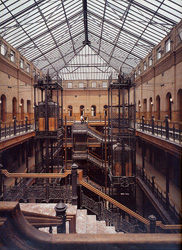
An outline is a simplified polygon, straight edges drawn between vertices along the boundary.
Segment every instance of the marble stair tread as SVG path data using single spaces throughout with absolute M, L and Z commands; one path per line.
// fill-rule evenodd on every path
M 76 233 L 81 234 L 86 234 L 86 228 L 87 214 L 87 210 L 85 209 L 81 209 L 83 210 L 78 209 L 77 211 L 76 220 Z
M 105 221 L 97 221 L 97 233 L 100 234 L 107 234 L 107 229 Z
M 110 234 L 116 234 L 118 232 L 115 231 L 115 227 L 113 226 L 108 226 L 106 227 L 107 229 L 107 233 Z
M 97 234 L 97 226 L 96 215 L 87 215 L 86 226 L 86 233 L 89 234 Z

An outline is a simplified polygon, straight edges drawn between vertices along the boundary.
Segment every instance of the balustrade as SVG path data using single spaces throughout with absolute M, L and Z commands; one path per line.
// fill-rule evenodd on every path
M 17 122 L 16 117 L 14 117 L 13 121 L 4 123 L 0 122 L 0 140 L 6 139 L 17 135 L 20 134 L 25 133 L 29 131 L 32 131 L 34 126 L 33 127 L 34 121 L 35 120 L 28 120 L 27 116 L 25 119 L 26 120 L 18 121 Z
M 174 141 L 180 144 L 181 144 L 182 140 L 181 130 L 182 124 L 181 122 L 175 122 L 169 121 L 167 114 L 164 121 L 159 120 L 155 120 L 154 116 L 152 116 L 151 120 L 143 118 L 145 117 L 143 116 L 142 115 L 142 119 L 138 119 L 137 124 L 137 129 L 142 131 L 156 136 L 165 139 Z

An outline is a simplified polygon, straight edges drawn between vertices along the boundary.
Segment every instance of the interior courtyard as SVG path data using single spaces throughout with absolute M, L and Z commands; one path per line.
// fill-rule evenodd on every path
M 0 4 L 0 124 L 0 248 L 5 250 L 12 249 L 160 249 L 181 249 L 182 209 L 181 191 L 182 187 L 181 160 L 182 152 L 182 1 L 162 0 L 149 1 L 145 0 L 42 0 L 20 1 L 2 0 Z

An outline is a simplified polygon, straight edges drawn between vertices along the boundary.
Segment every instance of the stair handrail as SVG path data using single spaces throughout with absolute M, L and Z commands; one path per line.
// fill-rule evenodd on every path
M 99 135 L 102 136 L 102 133 L 98 131 L 89 125 L 88 124 L 88 129 L 90 129 L 95 132 Z
M 84 181 L 83 180 L 83 171 L 79 171 L 78 173 L 78 177 L 79 183 L 83 186 L 101 197 L 109 202 L 115 206 L 119 208 L 143 223 L 147 226 L 151 225 L 150 224 L 150 221 L 138 214 L 133 211 L 120 203 L 107 195 L 99 190 L 93 187 L 89 184 Z M 160 227 L 161 229 L 170 230 L 182 230 L 182 225 L 165 225 L 160 221 L 156 221 L 156 226 Z
M 94 156 L 100 160 L 102 160 L 99 155 L 98 155 L 94 152 L 88 149 L 88 154 L 89 154 Z
M 120 203 L 107 195 L 104 193 L 93 187 L 89 184 L 84 181 L 83 180 L 83 173 L 81 170 L 78 175 L 78 179 L 80 184 L 96 194 L 103 198 L 109 202 L 122 210 L 126 212 L 138 220 L 147 225 L 151 225 L 150 224 L 149 220 L 146 219 L 133 211 Z

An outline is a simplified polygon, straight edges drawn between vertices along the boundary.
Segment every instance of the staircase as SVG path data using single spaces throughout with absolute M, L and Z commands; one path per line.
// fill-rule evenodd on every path
M 85 209 L 81 209 L 83 210 L 78 209 L 77 211 L 76 222 L 76 233 L 81 234 L 116 234 L 115 227 L 113 226 L 106 226 L 106 225 L 105 221 L 97 221 L 96 219 L 96 215 L 87 215 L 87 210 Z

